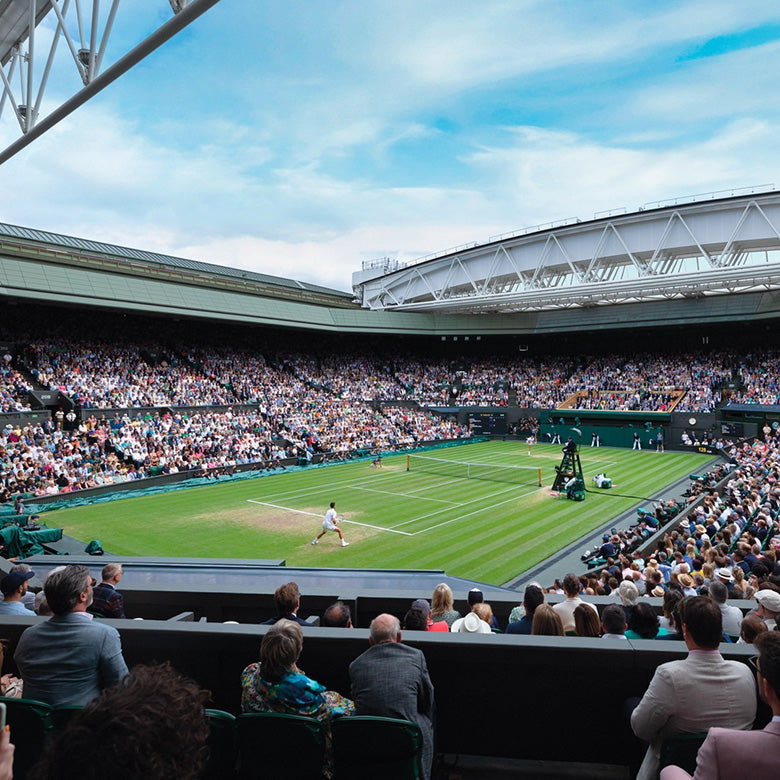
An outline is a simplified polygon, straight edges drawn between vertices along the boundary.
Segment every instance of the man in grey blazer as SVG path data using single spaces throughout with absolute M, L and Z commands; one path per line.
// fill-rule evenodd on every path
M 774 780 L 778 775 L 778 758 L 780 754 L 780 632 L 773 631 L 760 634 L 754 642 L 761 655 L 756 659 L 750 659 L 756 668 L 760 696 L 772 709 L 773 717 L 763 730 L 745 732 L 719 728 L 712 728 L 698 753 L 694 780 L 743 780 L 746 776 L 753 780 Z M 675 766 L 670 766 L 661 771 L 661 780 L 691 780 L 691 776 L 684 770 Z
M 724 660 L 718 650 L 722 629 L 721 610 L 709 596 L 687 598 L 681 611 L 683 636 L 689 651 L 686 659 L 663 664 L 658 667 L 645 694 L 631 716 L 631 725 L 636 736 L 650 743 L 636 780 L 654 780 L 658 777 L 661 745 L 666 737 L 675 733 L 700 733 L 714 726 L 744 730 L 752 729 L 757 705 L 754 678 L 748 666 L 739 662 Z
M 83 705 L 99 695 L 102 690 L 120 682 L 128 672 L 122 653 L 120 638 L 116 629 L 100 621 L 94 621 L 86 611 L 92 602 L 92 589 L 96 583 L 86 566 L 69 565 L 52 569 L 44 583 L 44 592 L 53 615 L 49 620 L 41 621 L 25 630 L 20 639 L 14 657 L 24 683 L 24 697 L 44 701 L 54 706 L 71 705 Z
M 433 754 L 433 720 L 434 694 L 424 655 L 420 650 L 401 644 L 401 630 L 399 620 L 390 614 L 380 614 L 370 624 L 369 649 L 350 664 L 351 696 L 354 701 L 357 715 L 370 715 L 403 719 L 415 722 L 420 726 L 423 736 L 422 767 L 425 779 L 430 777 Z

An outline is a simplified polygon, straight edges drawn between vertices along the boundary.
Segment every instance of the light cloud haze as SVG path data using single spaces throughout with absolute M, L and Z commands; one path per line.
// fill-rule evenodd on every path
M 408 259 L 530 225 L 674 197 L 773 182 L 780 178 L 780 97 L 776 85 L 780 64 L 780 5 L 763 2 L 509 2 L 237 3 L 224 0 L 146 60 L 1 167 L 1 221 L 305 280 L 346 290 L 362 261 L 383 255 Z M 171 14 L 168 0 L 136 0 L 121 4 L 108 59 L 116 58 Z M 73 73 L 54 74 L 45 105 L 52 107 L 73 88 Z M 0 139 L 8 144 L 12 132 L 4 114 Z M 52 34 L 47 20 L 38 39 Z

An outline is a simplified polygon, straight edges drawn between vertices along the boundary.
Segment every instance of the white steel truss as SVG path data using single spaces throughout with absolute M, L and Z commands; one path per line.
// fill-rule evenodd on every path
M 353 274 L 353 290 L 364 307 L 371 309 L 470 312 L 513 312 L 596 306 L 630 302 L 675 299 L 780 288 L 780 191 L 707 201 L 623 214 L 550 228 L 531 233 L 509 234 L 508 238 L 467 247 L 400 269 L 367 264 L 363 271 Z
M 101 6 L 101 0 L 0 0 L 0 128 L 3 136 L 10 136 L 9 126 L 17 126 L 16 139 L 0 153 L 0 165 L 124 73 L 220 0 L 159 0 L 161 6 L 170 6 L 173 16 L 148 37 L 105 69 L 104 55 L 119 12 L 120 0 L 106 0 Z M 45 116 L 41 116 L 42 103 L 53 70 L 72 72 L 73 94 Z M 54 35 L 35 35 L 45 18 L 52 18 Z

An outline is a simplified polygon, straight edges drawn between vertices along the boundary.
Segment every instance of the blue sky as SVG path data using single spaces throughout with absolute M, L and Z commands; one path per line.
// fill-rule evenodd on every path
M 515 229 L 569 217 L 591 218 L 595 212 L 695 193 L 780 182 L 780 89 L 780 5 L 765 0 L 648 2 L 437 2 L 337 2 L 222 0 L 194 24 L 2 167 L 2 221 L 174 254 L 348 289 L 361 261 L 387 255 L 406 260 Z M 133 0 L 120 6 L 109 62 L 171 15 L 168 0 Z M 64 94 L 74 79 L 58 74 L 49 88 L 50 101 Z M 0 139 L 7 142 L 8 125 L 2 124 Z

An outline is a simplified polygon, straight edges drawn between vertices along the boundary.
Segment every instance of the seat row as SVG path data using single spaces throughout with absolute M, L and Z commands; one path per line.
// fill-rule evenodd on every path
M 218 709 L 206 709 L 209 728 L 207 764 L 200 776 L 201 780 L 250 780 L 261 779 L 308 780 L 321 777 L 325 763 L 328 738 L 327 726 L 314 718 L 276 713 L 247 713 L 236 716 Z M 353 716 L 334 720 L 331 725 L 334 774 L 338 780 L 363 780 L 368 777 L 390 780 L 412 780 L 421 777 L 422 734 L 418 725 L 410 721 L 368 716 Z M 14 780 L 23 780 L 42 754 L 42 749 L 64 729 L 81 707 L 53 707 L 41 701 L 0 697 L 0 702 L 5 703 L 14 749 Z

